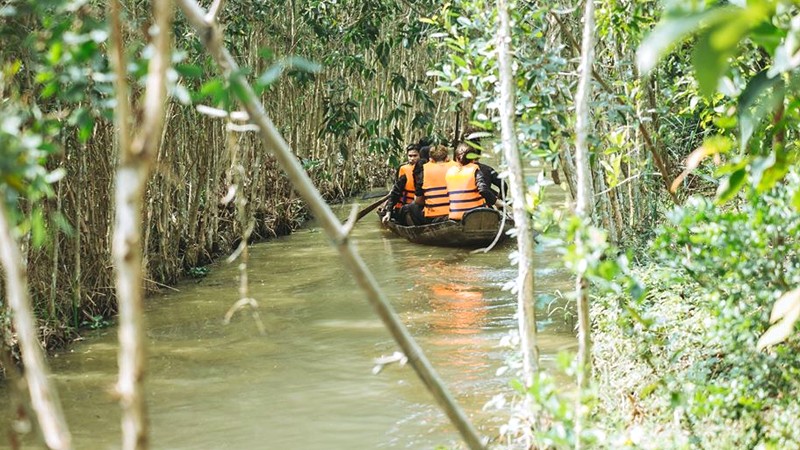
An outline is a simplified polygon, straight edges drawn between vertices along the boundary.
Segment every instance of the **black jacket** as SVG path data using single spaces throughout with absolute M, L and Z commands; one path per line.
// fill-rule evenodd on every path
M 478 161 L 474 162 L 479 166 L 480 171 L 483 175 L 484 179 L 491 185 L 497 187 L 497 192 L 495 192 L 495 197 L 504 198 L 505 194 L 503 186 L 503 180 L 501 180 L 498 172 L 492 167 L 486 164 L 485 164 Z

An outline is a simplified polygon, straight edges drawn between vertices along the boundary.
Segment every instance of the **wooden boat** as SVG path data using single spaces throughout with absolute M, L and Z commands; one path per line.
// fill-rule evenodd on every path
M 461 221 L 448 220 L 441 222 L 419 226 L 403 226 L 391 220 L 383 226 L 397 235 L 417 244 L 451 247 L 476 248 L 485 247 L 491 244 L 500 232 L 498 243 L 508 238 L 507 231 L 514 226 L 513 218 L 507 217 L 504 221 L 501 212 L 490 208 L 479 208 L 467 212 Z

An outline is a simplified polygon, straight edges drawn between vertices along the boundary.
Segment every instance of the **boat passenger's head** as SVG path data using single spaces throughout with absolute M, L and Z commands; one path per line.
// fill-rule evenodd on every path
M 448 151 L 445 146 L 440 144 L 435 146 L 430 149 L 430 159 L 435 162 L 443 162 L 447 161 L 448 155 Z
M 430 158 L 430 151 L 431 147 L 429 146 L 422 146 L 419 150 L 419 163 L 422 164 L 427 163 Z
M 406 147 L 406 151 L 408 160 L 408 164 L 414 165 L 420 158 L 420 150 L 416 144 L 412 144 Z
M 474 148 L 466 142 L 460 142 L 455 151 L 455 159 L 459 164 L 464 165 L 478 160 L 480 156 L 480 151 Z

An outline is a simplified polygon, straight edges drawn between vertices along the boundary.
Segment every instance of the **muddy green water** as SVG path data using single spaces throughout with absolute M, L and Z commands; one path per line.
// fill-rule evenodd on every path
M 153 449 L 431 449 L 437 446 L 460 447 L 459 437 L 410 367 L 391 366 L 373 376 L 373 358 L 394 353 L 396 347 L 330 246 L 324 233 L 313 225 L 290 236 L 251 246 L 249 271 L 251 295 L 260 303 L 259 313 L 268 333 L 260 336 L 248 310 L 240 311 L 226 327 L 222 317 L 238 298 L 237 264 L 216 263 L 207 278 L 182 282 L 176 290 L 147 299 L 149 366 L 146 385 L 151 427 L 151 441 Z M 516 296 L 501 287 L 517 275 L 508 258 L 515 246 L 511 242 L 483 255 L 463 250 L 416 246 L 382 231 L 373 215 L 359 222 L 353 234 L 359 250 L 408 327 L 456 397 L 484 435 L 495 436 L 505 418 L 496 411 L 483 411 L 484 404 L 494 395 L 509 392 L 509 375 L 495 376 L 510 352 L 498 345 L 501 338 L 516 328 Z M 109 393 L 116 378 L 116 328 L 87 333 L 84 340 L 49 360 L 77 450 L 120 448 L 119 408 Z M 540 312 L 540 345 L 545 367 L 558 351 L 574 345 L 572 325 L 564 322 L 563 313 Z M 554 249 L 538 248 L 536 264 L 536 292 L 547 293 L 569 289 L 568 275 Z M 8 396 L 5 385 L 0 393 L 0 428 L 9 429 Z M 35 437 L 29 435 L 25 448 L 42 448 Z

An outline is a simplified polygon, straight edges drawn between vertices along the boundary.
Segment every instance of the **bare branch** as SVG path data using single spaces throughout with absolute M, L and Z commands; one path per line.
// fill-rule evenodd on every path
M 341 239 L 347 239 L 353 228 L 358 219 L 359 210 L 358 209 L 358 205 L 354 203 L 347 221 L 342 227 L 341 232 Z
M 224 0 L 214 0 L 205 18 L 207 23 L 214 23 L 218 21 L 218 17 L 221 10 L 224 5 Z

